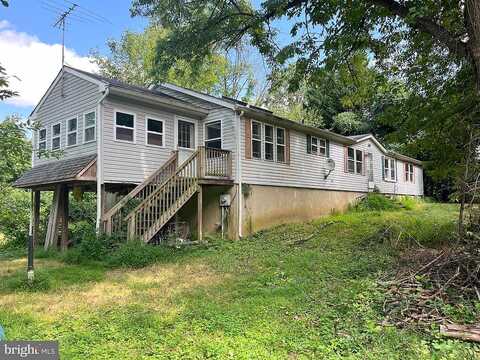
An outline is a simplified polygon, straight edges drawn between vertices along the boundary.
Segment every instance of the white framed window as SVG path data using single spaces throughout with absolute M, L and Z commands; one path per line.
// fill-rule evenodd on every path
M 270 125 L 264 124 L 264 148 L 265 160 L 274 161 L 274 127 Z
M 162 147 L 164 146 L 164 123 L 163 121 L 153 117 L 147 116 L 146 119 L 146 141 L 147 145 Z
M 83 115 L 84 134 L 83 139 L 83 143 L 86 143 L 91 142 L 96 140 L 96 111 L 90 111 L 92 112 L 88 112 Z
M 37 156 L 39 159 L 42 155 L 47 149 L 47 129 L 45 128 L 43 128 L 38 130 L 38 151 Z
M 347 149 L 347 162 L 346 171 L 350 173 L 359 174 L 363 174 L 363 152 L 360 150 L 349 147 Z
M 74 118 L 68 119 L 66 123 L 66 147 L 74 146 L 77 145 L 78 137 L 78 118 Z
M 51 149 L 52 151 L 57 150 L 59 150 L 61 146 L 61 123 L 57 123 L 52 125 L 52 130 L 51 145 Z
M 211 148 L 222 149 L 222 125 L 220 120 L 216 121 L 205 123 L 204 131 L 205 135 L 205 146 Z
M 258 122 L 254 121 L 252 121 L 252 157 L 258 159 L 262 159 L 262 124 Z
M 395 163 L 396 165 L 395 159 L 386 157 L 384 157 L 383 160 L 384 161 L 383 168 L 383 176 L 384 180 L 391 181 L 396 181 L 396 168 Z
M 277 126 L 276 131 L 276 161 L 284 163 L 286 160 L 286 144 L 285 129 L 283 128 L 278 128 Z
M 126 111 L 115 110 L 115 124 L 114 128 L 115 134 L 115 140 L 123 142 L 135 143 L 135 128 L 136 116 L 134 113 L 124 112 Z
M 326 140 L 322 138 L 318 138 L 314 136 L 306 135 L 311 139 L 306 141 L 309 142 L 310 149 L 309 153 L 316 155 L 327 156 L 327 142 Z
M 408 182 L 414 182 L 414 165 L 410 163 L 405 163 L 405 181 Z

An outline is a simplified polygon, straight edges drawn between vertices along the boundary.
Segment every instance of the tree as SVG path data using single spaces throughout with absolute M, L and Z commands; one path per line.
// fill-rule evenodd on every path
M 97 50 L 91 54 L 103 75 L 137 85 L 148 86 L 164 81 L 214 95 L 223 95 L 235 98 L 250 99 L 253 95 L 255 81 L 251 67 L 246 58 L 244 48 L 239 45 L 229 53 L 215 52 L 200 59 L 194 64 L 186 59 L 180 59 L 171 63 L 169 67 L 160 67 L 163 71 L 159 71 L 157 54 L 156 49 L 157 43 L 168 36 L 170 30 L 151 23 L 143 32 L 137 33 L 125 30 L 120 40 L 111 39 L 107 43 L 110 52 L 109 56 L 102 56 Z
M 0 63 L 0 101 L 2 101 L 10 97 L 16 96 L 19 94 L 16 92 L 8 89 L 9 84 L 8 77 L 6 71 L 6 70 Z
M 477 0 L 437 1 L 422 0 L 410 1 L 391 0 L 345 1 L 271 0 L 262 2 L 259 8 L 255 8 L 246 0 L 213 0 L 184 2 L 180 0 L 134 0 L 131 13 L 150 16 L 175 29 L 157 48 L 161 58 L 174 55 L 171 60 L 175 62 L 178 58 L 193 59 L 205 56 L 219 47 L 231 48 L 245 37 L 274 63 L 284 64 L 291 59 L 296 59 L 298 77 L 323 65 L 333 67 L 349 58 L 352 53 L 360 49 L 368 50 L 387 66 L 390 60 L 395 60 L 400 52 L 414 58 L 417 65 L 429 66 L 435 63 L 437 70 L 448 69 L 455 74 L 454 66 L 470 65 L 475 82 L 480 90 L 480 4 Z M 271 23 L 286 16 L 293 21 L 290 31 L 292 41 L 281 48 L 275 43 L 276 31 Z

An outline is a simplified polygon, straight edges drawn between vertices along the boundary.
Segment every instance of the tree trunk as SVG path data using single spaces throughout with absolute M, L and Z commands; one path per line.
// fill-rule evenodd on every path
M 480 93 L 480 1 L 476 0 L 467 0 L 465 4 L 465 17 L 466 27 L 469 35 L 468 48 L 471 63 L 474 70 L 475 76 L 475 81 L 477 89 L 477 93 Z

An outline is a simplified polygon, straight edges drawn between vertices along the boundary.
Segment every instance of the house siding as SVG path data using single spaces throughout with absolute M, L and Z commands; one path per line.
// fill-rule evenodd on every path
M 344 145 L 330 140 L 330 156 L 335 162 L 336 166 L 327 179 L 324 179 L 325 172 L 326 157 L 307 153 L 306 148 L 306 134 L 290 129 L 290 165 L 259 159 L 246 159 L 245 154 L 245 119 L 242 119 L 241 132 L 242 176 L 242 181 L 249 184 L 293 187 L 357 192 L 368 192 L 368 164 L 364 162 L 365 170 L 365 175 L 354 174 L 345 172 L 345 149 Z M 383 180 L 381 162 L 382 151 L 372 142 L 368 140 L 351 146 L 352 148 L 361 150 L 365 153 L 371 152 L 373 154 L 374 182 L 382 193 L 413 195 L 423 195 L 422 169 L 415 165 L 415 174 L 416 180 L 415 184 L 405 183 L 402 168 L 404 162 L 397 160 L 397 173 L 400 177 L 396 183 L 388 183 Z
M 43 102 L 36 111 L 36 121 L 38 121 L 40 128 L 46 128 L 47 132 L 47 150 L 51 150 L 52 125 L 61 123 L 60 145 L 61 155 L 62 159 L 72 158 L 97 153 L 97 148 L 96 141 L 94 141 L 84 144 L 83 133 L 83 113 L 91 111 L 96 111 L 96 107 L 101 95 L 98 85 L 69 73 L 64 73 L 62 78 L 57 82 Z M 77 145 L 70 147 L 66 147 L 66 126 L 67 120 L 75 117 L 78 118 L 77 126 L 78 130 L 77 141 Z M 46 158 L 39 158 L 35 155 L 33 158 L 33 166 L 36 166 L 58 160 L 54 157 Z M 33 133 L 34 148 L 38 150 L 38 130 Z
M 103 104 L 103 181 L 107 183 L 140 183 L 169 159 L 172 153 L 176 149 L 175 138 L 175 114 L 161 107 L 157 107 L 109 95 Z M 205 119 L 195 121 L 197 125 L 197 145 L 203 145 L 204 122 L 222 120 L 222 134 L 224 141 L 224 149 L 235 151 L 231 144 L 235 136 L 232 132 L 233 124 L 233 111 L 223 108 L 213 108 Z M 114 114 L 115 110 L 130 112 L 135 114 L 135 143 L 119 142 L 114 139 Z M 149 115 L 164 121 L 164 147 L 151 146 L 146 144 L 145 117 Z M 180 117 L 188 119 L 184 115 Z

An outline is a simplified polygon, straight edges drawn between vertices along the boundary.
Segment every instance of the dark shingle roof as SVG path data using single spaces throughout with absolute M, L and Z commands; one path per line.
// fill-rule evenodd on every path
M 96 158 L 96 154 L 55 161 L 37 166 L 27 171 L 18 179 L 13 184 L 13 186 L 25 188 L 65 181 L 72 180 L 86 167 Z

